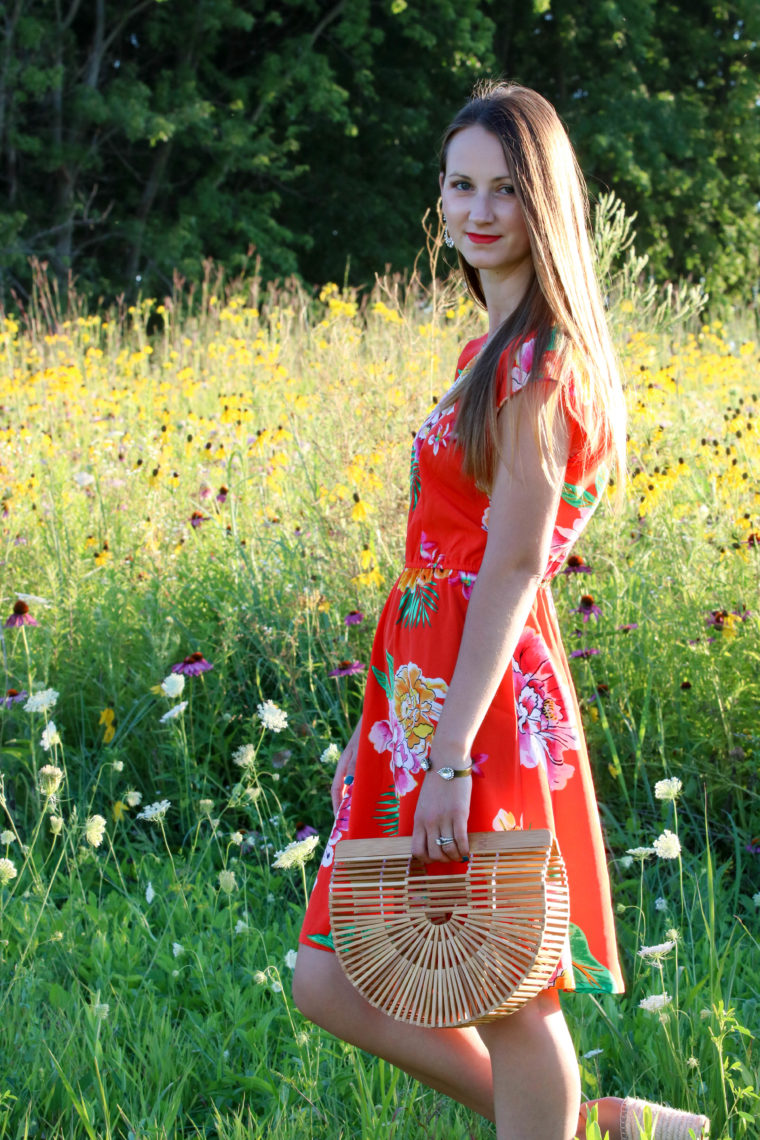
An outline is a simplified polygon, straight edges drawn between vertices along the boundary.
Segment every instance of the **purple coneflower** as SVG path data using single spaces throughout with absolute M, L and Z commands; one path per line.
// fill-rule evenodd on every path
M 713 610 L 705 619 L 707 625 L 722 630 L 729 615 L 726 610 Z
M 601 613 L 600 607 L 595 603 L 594 598 L 590 595 L 583 595 L 580 600 L 579 607 L 570 611 L 581 615 L 583 621 L 586 622 L 592 617 L 598 618 Z
M 592 656 L 600 654 L 600 650 L 596 648 L 587 647 L 570 652 L 570 658 L 579 658 L 586 659 Z
M 205 521 L 209 521 L 209 517 L 204 515 L 198 511 L 193 511 L 193 512 L 189 520 L 191 527 L 198 529 Z
M 5 628 L 24 626 L 38 626 L 39 622 L 30 615 L 27 603 L 19 599 L 14 604 L 12 613 L 4 623 Z
M 171 667 L 171 673 L 178 673 L 186 675 L 195 676 L 213 669 L 213 665 L 206 660 L 200 652 L 194 652 L 188 656 L 181 662 Z
M 364 664 L 359 661 L 344 660 L 340 662 L 336 668 L 328 672 L 327 675 L 332 677 L 347 676 L 362 672 L 365 668 Z
M 565 567 L 561 571 L 565 575 L 581 573 L 592 573 L 591 567 L 577 554 L 573 554 L 568 557 Z
M 28 695 L 26 691 L 19 691 L 11 688 L 6 691 L 5 697 L 0 697 L 0 705 L 6 708 L 10 708 L 14 704 L 27 699 Z
M 226 486 L 222 485 L 219 490 L 216 496 L 216 501 L 221 504 L 225 503 L 229 492 Z
M 344 621 L 347 626 L 357 625 L 364 621 L 364 615 L 362 611 L 354 610 L 345 615 Z
M 627 623 L 617 627 L 617 631 L 627 633 L 631 631 L 635 630 L 639 628 L 638 623 Z
M 750 841 L 746 846 L 746 850 L 751 854 L 760 855 L 760 837 L 753 837 Z
M 309 837 L 318 835 L 318 831 L 313 826 L 306 824 L 298 824 L 296 831 L 296 840 L 301 841 Z

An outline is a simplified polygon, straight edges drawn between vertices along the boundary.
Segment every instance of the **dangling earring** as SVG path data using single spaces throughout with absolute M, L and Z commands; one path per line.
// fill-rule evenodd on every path
M 444 229 L 443 240 L 445 244 L 448 248 L 453 248 L 455 244 L 449 232 L 445 215 L 442 215 L 442 219 L 444 224 Z

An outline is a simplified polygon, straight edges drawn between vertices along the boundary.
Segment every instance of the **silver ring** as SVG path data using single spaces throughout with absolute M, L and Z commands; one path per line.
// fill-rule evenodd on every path
M 454 842 L 453 837 L 448 837 L 440 836 L 436 838 L 435 842 L 440 848 L 446 845 Z

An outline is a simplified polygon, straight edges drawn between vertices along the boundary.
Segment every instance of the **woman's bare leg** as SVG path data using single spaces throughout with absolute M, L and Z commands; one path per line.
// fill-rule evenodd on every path
M 480 1025 L 478 1029 L 491 1057 L 494 1086 L 495 1116 L 498 1140 L 523 1140 L 540 1137 L 544 1140 L 571 1140 L 576 1134 L 580 1103 L 580 1076 L 573 1043 L 560 1007 L 557 991 L 544 991 L 511 1016 Z
M 297 1006 L 306 1017 L 334 1035 L 390 1062 L 421 1082 L 449 1096 L 493 1121 L 493 1096 L 490 1057 L 475 1028 L 435 1029 L 412 1026 L 396 1021 L 367 1003 L 347 979 L 334 954 L 300 945 L 293 983 L 293 997 Z
M 598 1122 L 602 1135 L 609 1134 L 609 1140 L 621 1140 L 621 1131 L 620 1126 L 623 1101 L 619 1098 L 610 1097 L 594 1101 L 584 1102 L 581 1107 L 576 1135 L 576 1140 L 585 1140 L 586 1134 L 586 1121 L 588 1110 L 595 1104 L 598 1111 Z
M 495 1117 L 491 1055 L 479 1032 L 474 1027 L 439 1030 L 410 1026 L 392 1019 L 367 1003 L 348 981 L 333 954 L 301 944 L 293 982 L 294 1001 L 304 1016 L 336 1036 L 388 1061 L 418 1080 L 493 1121 Z M 611 1140 L 619 1140 L 620 1101 L 612 1099 L 597 1101 L 602 1132 L 609 1130 Z M 553 1020 L 545 1027 L 555 1043 L 549 1047 L 561 1056 L 563 1071 L 569 1062 L 566 1031 Z M 555 1074 L 548 1071 L 531 1075 L 536 1099 L 542 1099 Z M 489 1028 L 511 1022 L 515 1025 L 536 1003 L 532 1002 L 525 1009 L 500 1022 L 480 1027 L 488 1033 Z M 585 1137 L 585 1104 L 578 1119 L 576 1137 Z M 551 1136 L 550 1132 L 528 1132 L 514 1136 Z M 515 1071 L 505 1073 L 505 1083 L 515 1082 Z M 524 1052 L 525 1040 L 521 1030 L 519 1049 Z M 496 1040 L 493 1046 L 501 1056 L 502 1048 Z M 550 996 L 553 1008 L 557 1009 L 557 999 Z M 574 1051 L 569 1047 L 577 1075 Z M 543 1019 L 543 1009 L 537 1009 L 538 1015 Z M 572 1075 L 568 1087 L 574 1089 Z M 573 1125 L 566 1135 L 571 1138 Z

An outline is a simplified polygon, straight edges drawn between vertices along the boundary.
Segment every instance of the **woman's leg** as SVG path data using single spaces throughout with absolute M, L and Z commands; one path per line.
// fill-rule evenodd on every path
M 544 1140 L 571 1140 L 576 1134 L 580 1103 L 580 1077 L 574 1047 L 555 991 L 544 991 L 511 1016 L 480 1025 L 479 1032 L 489 1051 L 493 1071 L 495 1116 L 498 1140 L 526 1140 L 540 1137 Z
M 423 1083 L 451 1097 L 489 1119 L 494 1120 L 491 1063 L 487 1049 L 474 1028 L 434 1029 L 413 1026 L 394 1020 L 366 1002 L 345 976 L 334 954 L 300 944 L 293 982 L 293 997 L 297 1006 L 306 1017 L 334 1035 L 392 1063 Z
M 437 1030 L 406 1025 L 387 1016 L 366 1002 L 345 976 L 334 954 L 300 945 L 293 983 L 294 1001 L 304 1016 L 336 1036 L 388 1061 L 423 1083 L 447 1095 L 490 1120 L 495 1118 L 491 1054 L 474 1027 Z M 542 1024 L 557 1007 L 557 997 L 550 994 L 546 1001 L 540 997 L 511 1017 L 480 1027 L 488 1036 L 490 1028 L 513 1023 L 515 1028 L 538 1001 L 536 1010 L 540 1030 L 549 1032 L 549 1063 L 553 1063 L 551 1053 L 564 1074 L 572 1062 L 568 1078 L 563 1078 L 573 1098 L 578 1067 L 561 1013 Z M 620 1140 L 619 1123 L 620 1101 L 610 1099 L 597 1102 L 602 1132 L 609 1128 L 610 1140 Z M 556 1075 L 548 1070 L 537 1077 L 531 1074 L 534 1101 L 542 1098 Z M 492 1034 L 504 1085 L 518 1083 L 515 1070 L 504 1070 L 501 1058 L 502 1049 L 498 1031 Z M 578 1123 L 577 1138 L 585 1137 L 585 1109 L 583 1105 Z M 526 1041 L 522 1038 L 518 1048 L 524 1053 Z M 536 1132 L 532 1135 L 550 1137 L 550 1133 Z M 573 1136 L 572 1127 L 566 1136 Z

